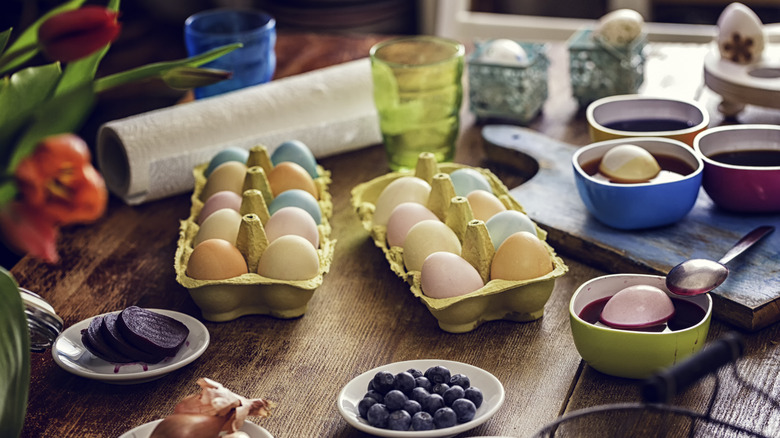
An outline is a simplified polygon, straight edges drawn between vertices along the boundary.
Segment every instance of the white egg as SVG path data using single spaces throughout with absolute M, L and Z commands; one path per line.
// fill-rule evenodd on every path
M 661 170 L 660 166 L 654 157 L 646 150 L 636 145 L 630 144 L 623 144 L 612 148 L 605 153 L 599 165 L 599 172 L 615 182 L 626 183 L 633 183 L 646 182 L 658 175 Z
M 526 52 L 520 44 L 512 40 L 506 39 L 498 39 L 488 42 L 480 57 L 481 61 L 486 62 L 508 64 L 528 64 L 528 56 Z
M 379 195 L 375 204 L 375 209 L 373 217 L 373 224 L 386 226 L 392 211 L 400 204 L 404 202 L 415 202 L 423 205 L 427 204 L 431 189 L 431 186 L 423 179 L 412 176 L 403 176 L 396 179 L 386 186 Z
M 641 34 L 644 20 L 641 14 L 634 10 L 628 9 L 617 9 L 602 16 L 597 23 L 592 36 L 600 38 L 603 41 L 613 46 L 625 46 L 631 43 Z
M 268 278 L 289 281 L 299 281 L 314 278 L 319 273 L 319 263 L 318 254 L 309 241 L 299 235 L 284 235 L 271 242 L 260 257 L 256 273 Z
M 424 220 L 412 226 L 407 235 L 403 245 L 403 260 L 407 271 L 420 271 L 425 260 L 429 255 L 435 252 L 442 251 L 460 255 L 462 248 L 457 236 L 454 231 L 442 222 L 435 220 Z
M 717 22 L 718 32 L 717 40 L 720 53 L 722 58 L 741 64 L 749 64 L 757 62 L 761 59 L 765 44 L 766 37 L 763 25 L 758 16 L 749 8 L 743 4 L 734 2 L 727 6 L 721 14 Z

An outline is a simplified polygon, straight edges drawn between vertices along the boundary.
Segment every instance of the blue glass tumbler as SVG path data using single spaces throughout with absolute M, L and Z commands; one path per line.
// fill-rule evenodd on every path
M 276 39 L 276 23 L 274 18 L 266 13 L 260 11 L 236 9 L 215 9 L 194 14 L 186 19 L 184 27 L 185 43 L 189 56 L 198 55 L 214 48 L 238 42 L 243 43 L 242 47 L 202 66 L 202 67 L 226 70 L 232 72 L 232 78 L 208 86 L 195 88 L 194 93 L 197 100 L 254 85 L 265 83 L 272 79 L 276 65 L 275 45 Z

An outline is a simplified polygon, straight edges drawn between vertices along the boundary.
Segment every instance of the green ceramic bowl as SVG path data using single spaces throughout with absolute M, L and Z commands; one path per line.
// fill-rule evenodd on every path
M 707 338 L 712 312 L 712 300 L 709 294 L 687 297 L 673 295 L 665 288 L 665 276 L 634 274 L 614 274 L 595 278 L 584 283 L 576 290 L 571 299 L 569 309 L 572 334 L 576 348 L 583 359 L 593 368 L 603 373 L 619 377 L 639 379 L 648 377 L 661 370 L 677 363 L 700 350 L 704 345 Z M 610 328 L 600 323 L 591 323 L 592 319 L 587 317 L 587 310 L 597 308 L 597 302 L 602 302 L 626 287 L 640 284 L 652 285 L 667 292 L 674 300 L 676 315 L 667 328 L 663 331 L 635 331 Z

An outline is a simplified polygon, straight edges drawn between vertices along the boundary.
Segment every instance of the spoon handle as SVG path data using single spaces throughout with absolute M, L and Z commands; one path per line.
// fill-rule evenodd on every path
M 756 228 L 742 238 L 719 260 L 719 263 L 724 264 L 724 265 L 739 255 L 761 239 L 775 230 L 775 226 L 761 226 Z

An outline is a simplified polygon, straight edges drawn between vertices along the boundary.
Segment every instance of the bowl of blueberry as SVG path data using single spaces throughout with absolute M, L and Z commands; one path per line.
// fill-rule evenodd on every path
M 365 372 L 351 380 L 340 392 L 337 405 L 340 413 L 351 426 L 376 436 L 393 437 L 424 437 L 428 438 L 453 436 L 481 425 L 493 416 L 504 402 L 504 387 L 497 378 L 489 372 L 469 364 L 444 360 L 411 360 L 384 365 Z

